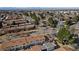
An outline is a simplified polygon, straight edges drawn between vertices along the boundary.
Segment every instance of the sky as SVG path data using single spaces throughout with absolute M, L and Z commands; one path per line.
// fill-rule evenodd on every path
M 79 0 L 0 0 L 0 7 L 79 7 Z

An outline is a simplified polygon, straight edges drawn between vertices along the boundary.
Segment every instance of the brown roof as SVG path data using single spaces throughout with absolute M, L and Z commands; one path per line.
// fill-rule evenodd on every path
M 24 45 L 22 44 L 26 43 L 26 41 L 24 37 L 16 39 L 15 39 L 5 42 L 1 45 L 3 45 L 3 48 L 14 46 L 19 45 Z
M 28 51 L 40 51 L 41 49 L 41 45 L 34 45 L 36 46 L 32 46 L 32 48 L 25 50 Z
M 61 47 L 61 48 L 56 49 L 55 51 L 67 51 L 65 49 Z
M 33 36 L 26 37 L 27 42 L 30 42 L 34 40 L 38 40 L 39 41 L 44 40 L 44 36 L 42 35 L 31 35 Z
M 25 43 L 32 42 L 30 41 L 37 40 L 43 40 L 45 38 L 41 35 L 35 35 L 33 36 L 25 37 L 14 39 L 13 39 L 9 41 L 4 42 L 2 43 L 3 47 L 4 48 L 14 46 L 19 45 L 23 45 Z
M 41 46 L 39 45 L 35 45 L 37 46 L 34 46 L 30 49 L 33 51 L 40 51 L 41 50 Z
M 13 32 L 18 30 L 29 29 L 34 28 L 34 25 L 30 25 L 26 26 L 20 26 L 8 28 L 5 29 L 7 30 L 4 29 L 5 32 Z
M 0 44 L 0 52 L 2 49 L 2 44 Z

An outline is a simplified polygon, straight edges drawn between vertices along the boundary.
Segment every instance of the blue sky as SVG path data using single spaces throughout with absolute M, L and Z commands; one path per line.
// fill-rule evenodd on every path
M 0 0 L 0 7 L 79 7 L 79 1 L 77 0 Z

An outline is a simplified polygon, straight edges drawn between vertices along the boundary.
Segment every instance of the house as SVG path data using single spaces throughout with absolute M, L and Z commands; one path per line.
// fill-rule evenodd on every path
M 2 44 L 0 42 L 0 51 L 4 50 L 2 48 Z
M 78 34 L 79 37 L 79 22 L 76 22 L 78 23 L 71 26 L 70 27 L 70 32 L 74 34 Z
M 14 33 L 12 32 L 17 32 L 21 30 L 30 30 L 35 28 L 35 25 L 30 25 L 26 26 L 18 26 L 20 27 L 17 26 L 4 29 L 4 32 L 7 33 L 12 33 L 10 32 Z
M 7 41 L 2 43 L 2 47 L 4 51 L 6 48 L 9 48 L 22 45 L 25 44 L 26 44 L 26 42 L 25 37 L 21 37 L 23 38 L 18 38 L 14 40 Z
M 26 51 L 41 51 L 41 45 L 34 45 L 36 46 L 32 46 L 30 49 L 26 49 Z
M 44 50 L 49 51 L 51 51 L 55 49 L 56 45 L 56 44 L 52 42 L 52 43 L 49 42 L 47 43 L 48 42 L 44 43 L 41 50 L 44 51 Z
M 1 44 L 3 50 L 9 50 L 14 51 L 18 50 L 25 49 L 29 48 L 34 45 L 41 45 L 42 44 L 44 40 L 44 36 L 42 35 L 35 35 L 33 36 L 34 35 L 26 37 L 22 37 L 14 39 L 13 39 L 6 41 Z
M 64 25 L 65 21 L 59 21 L 57 26 L 58 30 L 64 26 L 65 24 Z

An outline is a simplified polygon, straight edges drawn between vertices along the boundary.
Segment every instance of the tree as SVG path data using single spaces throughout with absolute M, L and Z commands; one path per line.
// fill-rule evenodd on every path
M 35 20 L 35 24 L 38 25 L 39 25 L 40 18 L 38 16 Z
M 64 27 L 60 29 L 57 35 L 59 42 L 63 43 L 63 40 L 66 39 L 67 41 L 70 35 L 70 33 L 66 27 Z
M 32 19 L 34 19 L 34 21 L 35 25 L 39 25 L 40 18 L 36 16 L 35 12 L 34 14 L 30 14 Z
M 12 25 L 16 25 L 15 20 L 14 22 L 13 20 Z
M 24 14 L 25 16 L 29 16 L 29 15 L 26 11 Z
M 41 14 L 39 14 L 42 19 L 45 19 L 45 17 L 43 13 Z
M 78 15 L 74 17 L 73 20 L 76 24 L 79 20 L 79 16 Z
M 50 26 L 55 28 L 57 26 L 58 22 L 57 20 L 53 20 L 53 18 L 49 18 L 48 21 Z
M 0 22 L 0 28 L 2 28 L 3 27 L 2 22 L 1 20 Z
M 74 24 L 73 21 L 69 20 L 64 23 L 69 26 L 70 26 Z
M 74 34 L 70 34 L 68 43 L 71 44 L 73 44 L 75 40 L 74 36 L 75 38 L 75 35 Z
M 30 13 L 31 18 L 36 19 L 37 17 L 35 13 L 31 14 L 33 13 Z
M 74 43 L 75 38 L 73 37 L 75 37 L 73 33 L 72 35 L 68 30 L 68 27 L 63 26 L 65 27 L 61 28 L 60 29 L 57 35 L 58 41 L 63 44 L 63 40 L 64 42 L 65 40 L 64 44 L 66 41 L 69 45 L 70 44 Z

